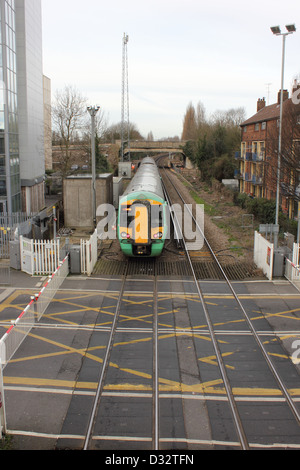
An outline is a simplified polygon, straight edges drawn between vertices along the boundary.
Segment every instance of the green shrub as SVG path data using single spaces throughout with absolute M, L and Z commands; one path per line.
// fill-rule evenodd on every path
M 234 195 L 234 203 L 242 208 L 242 209 L 246 210 L 251 214 L 253 214 L 256 219 L 261 223 L 274 223 L 275 218 L 276 202 L 272 200 L 268 200 L 263 198 L 250 198 L 247 194 L 243 193 L 238 193 Z

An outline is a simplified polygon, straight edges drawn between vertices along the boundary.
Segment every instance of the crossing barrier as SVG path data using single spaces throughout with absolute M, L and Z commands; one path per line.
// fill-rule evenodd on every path
M 0 365 L 4 368 L 20 346 L 33 327 L 42 317 L 57 291 L 60 287 L 62 283 L 69 273 L 69 260 L 67 256 L 49 279 L 41 291 L 33 297 L 25 309 L 0 340 Z
M 3 377 L 3 370 L 14 355 L 34 326 L 42 317 L 56 293 L 69 273 L 69 256 L 67 256 L 60 264 L 52 276 L 50 277 L 40 293 L 33 296 L 30 302 L 18 318 L 10 327 L 0 341 L 0 440 L 6 432 L 6 422 Z

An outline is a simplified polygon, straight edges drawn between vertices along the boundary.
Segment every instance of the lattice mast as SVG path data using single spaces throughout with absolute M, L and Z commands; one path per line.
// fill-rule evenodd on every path
M 121 130 L 121 157 L 122 163 L 126 158 L 126 161 L 130 161 L 130 122 L 129 117 L 130 113 L 129 108 L 129 85 L 128 62 L 128 48 L 129 36 L 124 32 L 123 43 L 123 53 L 122 76 L 122 107 Z M 125 145 L 127 143 L 128 152 L 125 159 L 124 153 Z

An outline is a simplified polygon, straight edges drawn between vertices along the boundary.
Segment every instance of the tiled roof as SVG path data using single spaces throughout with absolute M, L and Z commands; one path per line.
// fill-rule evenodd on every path
M 277 102 L 275 104 L 268 106 L 265 107 L 258 112 L 247 120 L 242 123 L 241 126 L 242 127 L 250 124 L 262 122 L 277 119 L 279 119 L 280 115 L 280 106 Z M 285 103 L 290 100 L 285 100 L 284 105 Z

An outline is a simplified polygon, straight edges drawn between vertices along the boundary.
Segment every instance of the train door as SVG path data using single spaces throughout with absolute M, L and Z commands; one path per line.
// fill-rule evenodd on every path
M 149 242 L 149 219 L 148 208 L 144 205 L 135 205 L 134 208 L 134 221 L 135 219 L 133 237 L 135 244 L 140 245 L 147 245 Z

